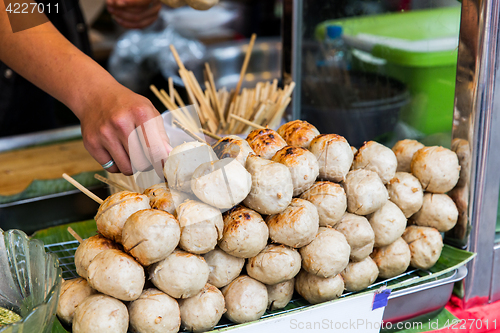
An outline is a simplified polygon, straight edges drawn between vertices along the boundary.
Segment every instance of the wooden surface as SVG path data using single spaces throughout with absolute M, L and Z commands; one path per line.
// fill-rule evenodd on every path
M 62 174 L 75 175 L 82 172 L 103 170 L 100 164 L 94 160 L 84 147 L 83 141 L 80 140 L 47 146 L 31 148 L 4 153 L 0 153 L 0 195 L 13 195 L 21 192 L 35 179 L 41 180 L 62 178 Z

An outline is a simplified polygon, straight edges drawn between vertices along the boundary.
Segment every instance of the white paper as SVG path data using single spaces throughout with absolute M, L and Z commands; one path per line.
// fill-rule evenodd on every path
M 372 311 L 372 305 L 374 296 L 374 292 L 368 294 L 349 298 L 327 303 L 290 313 L 268 318 L 255 323 L 251 323 L 237 327 L 232 327 L 228 330 L 236 332 L 280 333 L 285 332 L 333 332 L 335 331 L 363 333 L 375 333 L 380 331 L 385 306 Z

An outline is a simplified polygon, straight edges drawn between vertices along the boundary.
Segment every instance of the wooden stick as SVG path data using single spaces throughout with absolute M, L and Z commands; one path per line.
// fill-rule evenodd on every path
M 242 101 L 242 95 L 239 95 L 232 104 L 231 107 L 232 110 L 228 116 L 230 125 L 227 132 L 230 133 L 235 133 L 234 130 L 235 126 L 237 125 L 237 121 L 229 116 L 232 115 L 238 115 L 238 113 L 239 107 Z
M 174 45 L 170 45 L 170 49 L 180 69 L 185 71 L 186 69 L 175 48 Z
M 186 90 L 188 94 L 188 96 L 191 102 L 194 106 L 195 110 L 197 114 L 200 119 L 201 124 L 203 125 L 206 121 L 203 114 L 201 112 L 200 107 L 197 102 L 190 85 L 189 80 L 186 75 L 187 71 L 183 70 L 185 71 L 180 70 L 179 73 L 185 85 Z
M 68 227 L 67 230 L 80 244 L 83 243 L 83 239 L 70 227 Z
M 165 100 L 168 104 L 170 109 L 171 109 L 175 110 L 179 108 L 178 107 L 175 103 L 176 102 L 172 102 L 169 95 L 164 89 L 160 89 L 161 96 L 162 95 L 165 99 Z
M 225 125 L 225 121 L 223 112 L 220 101 L 217 95 L 217 92 L 213 74 L 208 63 L 205 63 L 205 66 L 210 85 L 210 87 L 214 96 L 215 100 L 216 111 L 218 112 L 220 121 L 221 121 L 223 127 Z
M 196 129 L 197 127 L 196 123 L 190 119 L 184 116 L 184 114 L 178 109 L 177 105 L 171 103 L 171 102 L 168 95 L 164 89 L 159 90 L 153 85 L 151 85 L 150 88 L 171 113 L 176 118 L 181 122 L 185 124 L 185 126 L 189 127 L 192 129 Z
M 240 77 L 236 87 L 234 96 L 233 97 L 233 102 L 238 94 L 239 94 L 241 87 L 248 65 L 253 48 L 256 39 L 256 35 L 254 32 L 251 37 L 244 60 L 243 65 L 240 72 Z
M 75 180 L 71 177 L 65 173 L 63 173 L 62 176 L 65 179 L 85 194 L 90 198 L 97 202 L 97 203 L 102 204 L 104 200 L 103 200 L 90 191 Z
M 170 46 L 171 51 L 180 69 L 179 73 L 182 78 L 191 101 L 195 106 L 196 111 L 202 119 L 202 123 L 208 122 L 208 126 L 210 130 L 215 131 L 216 129 L 216 124 L 205 121 L 209 119 L 203 119 L 205 115 L 203 114 L 205 105 L 198 105 L 195 98 L 200 98 L 197 96 L 197 92 L 194 86 L 194 82 L 191 82 L 189 73 L 186 69 L 175 48 L 172 44 Z
M 234 120 L 231 119 L 230 115 L 233 113 L 234 109 L 236 103 L 230 103 L 230 105 L 228 109 L 228 113 L 226 121 L 226 125 L 224 128 L 224 133 L 231 133 L 229 130 L 229 128 L 231 124 Z
M 174 95 L 177 102 L 180 106 L 182 112 L 189 121 L 194 125 L 195 125 L 195 128 L 198 127 L 198 122 L 194 119 L 189 111 L 190 110 L 187 110 L 186 106 L 182 100 L 176 89 L 174 87 Z
M 95 174 L 94 177 L 98 180 L 106 184 L 117 188 L 123 191 L 127 191 L 134 192 L 133 190 L 129 188 L 117 183 L 102 176 L 98 174 Z
M 217 119 L 213 110 L 210 105 L 209 101 L 206 99 L 202 89 L 195 77 L 193 72 L 188 72 L 191 84 L 192 84 L 193 90 L 200 103 L 205 109 L 207 118 L 213 123 L 213 128 L 208 128 L 213 132 L 215 132 L 216 128 Z
M 204 129 L 201 129 L 202 132 L 206 135 L 216 140 L 220 140 L 223 138 L 219 136 L 212 133 L 211 132 Z
M 168 110 L 176 117 L 181 121 L 187 124 L 186 125 L 186 126 L 190 126 L 190 122 L 183 117 L 178 110 L 177 106 L 170 101 L 169 97 L 166 92 L 162 89 L 159 92 L 155 85 L 150 85 L 151 90 L 167 109 Z M 198 126 L 193 126 L 194 129 Z
M 175 103 L 175 99 L 173 90 L 174 90 L 173 80 L 170 76 L 168 79 L 169 93 L 170 100 L 174 105 Z
M 184 127 L 181 123 L 176 120 L 174 120 L 173 123 L 175 125 L 183 130 L 183 131 L 194 139 L 200 142 L 207 144 L 207 142 L 206 141 L 202 139 L 194 133 L 189 130 L 188 128 Z
M 150 89 L 155 95 L 162 103 L 168 110 L 169 108 L 169 104 L 162 95 L 156 87 L 155 85 L 151 84 L 150 87 Z
M 180 111 L 178 106 L 170 101 L 170 97 L 164 89 L 161 89 L 160 92 L 168 104 L 169 106 L 169 111 L 171 111 L 174 116 L 182 123 L 186 126 L 191 128 L 192 130 L 197 128 L 197 126 L 195 122 L 191 122 L 191 120 L 189 119 Z
M 266 110 L 268 105 L 265 103 L 261 103 L 256 112 L 250 120 L 258 124 L 262 124 L 266 114 L 265 113 Z
M 229 103 L 228 105 L 229 98 L 229 94 L 225 88 L 222 89 L 221 98 L 221 104 L 223 115 L 224 122 L 227 123 L 227 115 L 229 111 Z
M 238 116 L 234 114 L 230 114 L 230 117 L 236 120 L 253 127 L 259 129 L 265 129 L 265 127 L 252 122 Z
M 250 94 L 248 90 L 249 89 L 243 89 L 242 100 L 239 106 L 238 113 L 237 115 L 243 118 L 243 119 L 247 119 L 246 115 L 246 111 L 249 103 Z M 248 126 L 242 123 L 241 124 L 237 124 L 234 129 L 234 133 L 235 133 L 239 134 Z
M 182 100 L 176 89 L 174 87 L 174 93 L 175 101 L 176 99 L 178 106 L 179 104 L 181 108 L 185 108 L 186 106 Z
M 287 107 L 291 100 L 290 96 L 289 98 L 288 96 L 287 98 L 279 107 L 277 112 L 275 113 L 273 118 L 268 123 L 269 127 L 274 127 L 278 125 Z

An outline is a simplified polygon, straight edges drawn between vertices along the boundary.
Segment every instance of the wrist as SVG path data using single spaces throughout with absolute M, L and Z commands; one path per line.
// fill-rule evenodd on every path
M 65 102 L 65 103 L 81 121 L 93 110 L 101 110 L 105 104 L 111 103 L 119 93 L 117 92 L 127 89 L 120 84 L 105 70 L 97 64 L 93 63 L 89 63 L 90 67 L 81 69 L 81 73 L 86 73 L 82 75 L 79 73 L 72 86 Z

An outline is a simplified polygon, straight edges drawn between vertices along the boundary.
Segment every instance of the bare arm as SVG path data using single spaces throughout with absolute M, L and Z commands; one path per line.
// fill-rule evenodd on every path
M 83 138 L 85 146 L 92 156 L 101 164 L 113 159 L 118 167 L 114 166 L 107 171 L 114 172 L 120 171 L 130 175 L 132 171 L 128 154 L 128 137 L 134 128 L 159 115 L 150 101 L 120 85 L 109 73 L 65 39 L 50 22 L 20 32 L 12 33 L 3 1 L 0 1 L 0 59 L 19 74 L 69 107 L 81 121 Z M 158 156 L 166 157 L 169 148 L 166 136 L 157 134 L 149 143 Z

